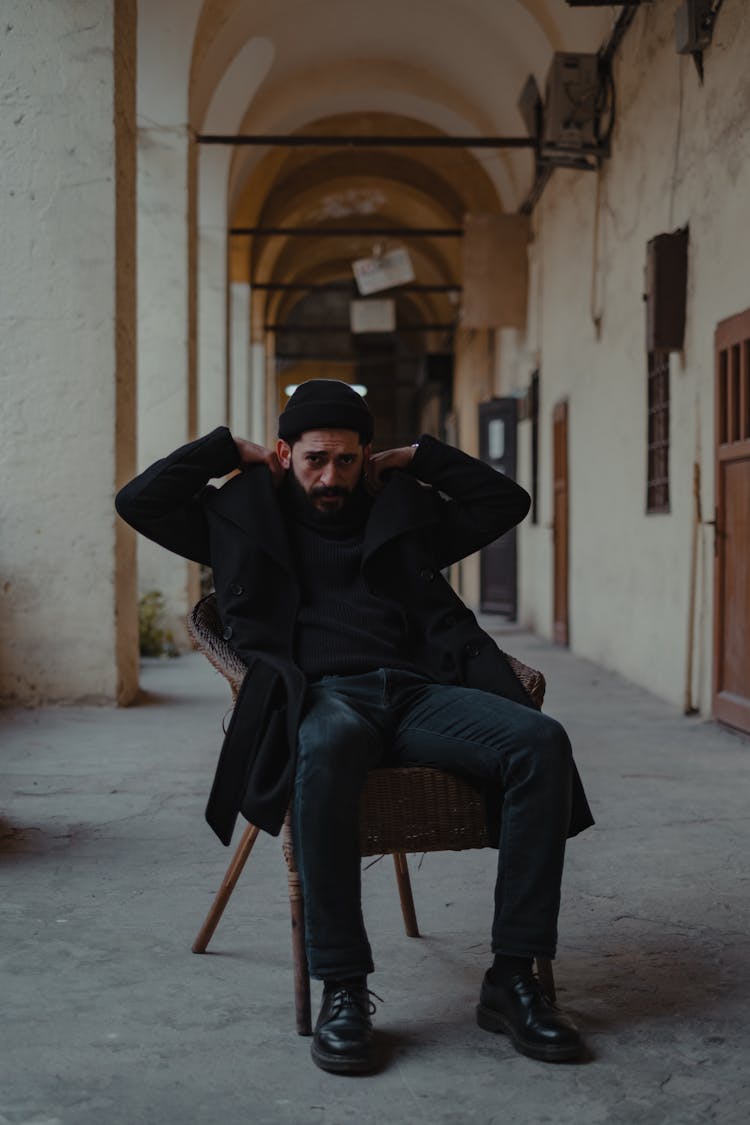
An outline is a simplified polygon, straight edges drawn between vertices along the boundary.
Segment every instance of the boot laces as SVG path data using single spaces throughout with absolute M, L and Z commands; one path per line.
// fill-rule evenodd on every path
M 376 1012 L 376 1006 L 373 1001 L 373 997 L 382 1003 L 385 1003 L 379 995 L 368 989 L 355 988 L 345 984 L 340 984 L 329 990 L 327 994 L 330 999 L 331 1015 L 337 1017 L 344 1008 L 354 1008 L 358 1010 L 364 1015 L 371 1016 Z

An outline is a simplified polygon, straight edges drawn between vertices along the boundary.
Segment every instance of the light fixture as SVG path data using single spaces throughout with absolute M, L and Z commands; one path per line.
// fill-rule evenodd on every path
M 355 383 L 357 384 L 349 384 L 354 391 L 363 397 L 367 396 L 368 390 L 366 385 Z M 298 388 L 299 384 L 288 384 L 284 389 L 284 393 L 287 397 L 291 397 Z

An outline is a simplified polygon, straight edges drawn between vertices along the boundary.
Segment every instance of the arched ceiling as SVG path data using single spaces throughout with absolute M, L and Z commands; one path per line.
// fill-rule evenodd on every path
M 572 9 L 561 0 L 350 0 L 205 0 L 197 25 L 190 78 L 190 122 L 197 133 L 218 119 L 212 102 L 234 59 L 232 116 L 244 133 L 359 135 L 444 134 L 520 136 L 526 132 L 517 107 L 519 93 L 530 72 L 542 87 L 553 50 L 597 50 L 613 24 L 613 9 Z M 351 278 L 350 260 L 373 252 L 372 237 L 326 237 L 325 230 L 360 225 L 459 227 L 466 211 L 517 210 L 530 185 L 534 169 L 527 150 L 268 148 L 238 147 L 231 154 L 227 187 L 228 226 L 320 226 L 319 238 L 233 237 L 230 250 L 232 277 L 268 282 Z M 401 240 L 410 249 L 420 283 L 460 283 L 460 241 L 417 237 Z M 415 304 L 438 319 L 452 311 L 442 295 Z M 251 43 L 258 42 L 258 72 L 237 74 L 240 51 L 252 59 Z M 284 316 L 292 304 L 278 295 L 267 300 L 262 315 Z

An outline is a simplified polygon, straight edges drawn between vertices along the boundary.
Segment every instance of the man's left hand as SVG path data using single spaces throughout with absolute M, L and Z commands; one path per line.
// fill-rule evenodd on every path
M 416 451 L 416 446 L 407 446 L 381 452 L 370 457 L 365 472 L 366 483 L 370 491 L 374 493 L 380 490 L 384 484 L 383 475 L 395 469 L 405 469 L 410 463 Z

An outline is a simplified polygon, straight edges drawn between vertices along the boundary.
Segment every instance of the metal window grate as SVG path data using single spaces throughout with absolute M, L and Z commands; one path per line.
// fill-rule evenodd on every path
M 648 407 L 647 502 L 646 507 L 647 513 L 666 513 L 670 511 L 669 451 L 670 427 L 670 376 L 669 353 L 665 351 L 650 351 L 648 355 Z

